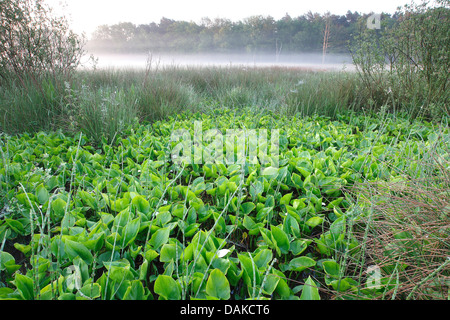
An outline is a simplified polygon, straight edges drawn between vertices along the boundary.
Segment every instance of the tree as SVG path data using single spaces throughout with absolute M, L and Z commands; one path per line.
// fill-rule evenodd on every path
M 257 50 L 267 51 L 274 50 L 275 46 L 275 35 L 276 25 L 274 19 L 270 16 L 266 17 L 260 15 L 256 16 L 251 16 L 245 19 L 244 20 L 245 26 L 245 30 L 249 38 L 250 42 L 248 46 L 248 49 L 253 52 Z
M 61 77 L 68 78 L 80 63 L 80 59 L 83 53 L 84 38 L 76 34 L 69 29 L 67 20 L 63 17 L 54 17 L 49 7 L 45 5 L 42 0 L 2 0 L 0 4 L 0 77 L 5 81 L 15 78 L 24 86 L 28 79 L 37 85 L 42 77 L 50 75 L 54 78 Z

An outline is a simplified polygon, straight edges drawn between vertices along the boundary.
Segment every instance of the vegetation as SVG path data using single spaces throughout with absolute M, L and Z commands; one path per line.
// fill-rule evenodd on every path
M 357 20 L 364 17 L 356 12 L 349 12 L 345 15 L 322 15 L 310 12 L 301 16 L 294 18 L 288 15 L 278 20 L 270 16 L 252 16 L 240 21 L 234 22 L 227 19 L 217 18 L 213 20 L 205 18 L 198 24 L 194 22 L 177 21 L 163 17 L 160 22 L 141 25 L 125 22 L 113 25 L 103 25 L 98 27 L 88 45 L 89 49 L 95 51 L 105 50 L 109 52 L 194 52 L 248 52 L 252 53 L 257 52 L 322 52 L 323 30 L 327 22 L 332 25 L 333 35 L 330 41 L 330 51 L 336 53 L 348 53 L 347 43 L 351 38 L 352 33 L 357 30 Z M 386 19 L 391 18 L 387 14 Z
M 83 54 L 83 40 L 69 29 L 67 20 L 63 17 L 53 17 L 50 8 L 45 5 L 42 0 L 5 0 L 0 3 L 0 77 L 2 86 L 17 80 L 23 87 L 27 87 L 27 81 L 30 81 L 42 91 L 43 89 L 41 83 L 47 77 L 57 82 L 68 78 L 80 64 L 80 58 Z
M 69 299 L 82 298 L 123 299 L 191 299 L 195 298 L 244 299 L 301 299 L 306 297 L 372 299 L 391 296 L 394 289 L 400 298 L 425 296 L 424 289 L 404 291 L 403 285 L 431 275 L 425 283 L 433 298 L 446 298 L 448 268 L 434 269 L 445 264 L 448 250 L 448 179 L 441 183 L 439 171 L 432 174 L 421 166 L 432 150 L 442 155 L 440 165 L 445 173 L 449 169 L 448 126 L 438 135 L 434 125 L 393 119 L 375 119 L 362 116 L 340 117 L 336 122 L 323 117 L 287 117 L 269 113 L 255 114 L 254 109 L 239 113 L 217 110 L 210 113 L 181 116 L 129 129 L 125 138 L 93 147 L 85 135 L 72 137 L 59 133 L 41 133 L 13 138 L 3 136 L 2 190 L 6 201 L 0 228 L 5 250 L 2 254 L 2 278 L 7 287 L 0 289 L 4 298 L 35 299 Z M 215 163 L 193 164 L 180 167 L 172 159 L 171 133 L 181 127 L 193 132 L 194 120 L 202 121 L 203 128 L 224 131 L 230 128 L 251 129 L 280 128 L 279 168 L 270 167 L 261 172 L 261 162 L 254 164 L 247 156 L 245 165 Z M 425 179 L 442 193 L 437 198 L 431 188 L 427 193 L 409 195 L 409 184 L 407 176 L 416 181 Z M 382 267 L 379 287 L 367 288 L 370 281 L 364 272 L 370 262 Z M 413 201 L 410 212 L 384 199 L 391 197 L 401 197 L 403 193 Z M 359 201 L 355 202 L 343 189 L 366 182 L 373 186 L 358 193 Z M 378 247 L 379 233 L 387 240 L 382 253 L 371 249 Z M 80 283 L 74 282 L 74 268 L 79 271 Z M 429 204 L 415 210 L 417 200 Z M 372 190 L 380 190 L 380 195 L 366 195 Z M 302 285 L 307 279 L 313 288 Z M 24 269 L 24 261 L 32 267 Z
M 352 47 L 353 59 L 361 77 L 364 89 L 367 93 L 369 102 L 377 109 L 388 104 L 391 111 L 407 108 L 412 116 L 425 115 L 439 119 L 442 114 L 450 114 L 449 104 L 450 100 L 449 91 L 449 77 L 448 68 L 450 64 L 448 49 L 450 45 L 450 31 L 447 26 L 450 21 L 450 4 L 449 0 L 439 1 L 441 6 L 429 8 L 427 2 L 405 6 L 399 13 L 399 23 L 392 25 L 387 21 L 383 21 L 382 28 L 378 30 L 363 28 L 361 33 L 356 37 Z
M 46 85 L 43 96 L 39 91 L 28 93 L 19 87 L 5 88 L 0 93 L 3 102 L 0 107 L 4 114 L 0 124 L 6 132 L 17 133 L 26 131 L 31 132 L 59 128 L 74 132 L 81 130 L 97 142 L 103 137 L 110 141 L 136 120 L 143 121 L 160 120 L 184 110 L 194 112 L 212 110 L 217 108 L 238 109 L 248 106 L 270 110 L 275 110 L 279 113 L 293 115 L 298 112 L 305 115 L 310 115 L 316 112 L 335 117 L 338 110 L 349 108 L 361 98 L 355 90 L 356 76 L 343 73 L 320 73 L 277 67 L 265 69 L 255 68 L 214 67 L 208 68 L 184 68 L 173 66 L 161 68 L 149 64 L 147 71 L 141 70 L 102 70 L 78 72 L 70 81 L 66 81 L 63 93 L 51 84 Z M 56 107 L 59 113 L 54 113 Z
M 45 5 L 42 0 L 5 0 L 0 2 L 0 94 L 1 98 L 0 107 L 3 119 L 0 128 L 9 132 L 20 132 L 41 129 L 50 129 L 52 124 L 47 123 L 49 118 L 55 118 L 63 116 L 64 104 L 63 100 L 66 82 L 70 81 L 76 69 L 80 64 L 80 59 L 84 52 L 83 47 L 84 39 L 71 31 L 65 18 L 53 16 L 50 8 Z
M 327 72 L 277 67 L 268 68 L 220 67 L 199 68 L 161 67 L 150 58 L 142 70 L 76 70 L 84 41 L 69 31 L 63 19 L 57 23 L 40 1 L 2 1 L 0 82 L 0 299 L 32 300 L 113 299 L 127 300 L 234 299 L 300 300 L 337 299 L 449 299 L 450 175 L 450 133 L 448 123 L 448 53 L 439 46 L 448 44 L 448 31 L 437 22 L 448 20 L 448 1 L 442 1 L 440 9 L 414 5 L 399 13 L 395 28 L 387 26 L 380 31 L 362 30 L 352 48 L 357 72 Z M 190 162 L 178 163 L 178 143 L 172 135 L 182 129 L 195 143 L 187 148 Z M 243 156 L 240 162 L 211 159 L 213 144 L 207 130 L 216 130 L 214 136 L 224 143 L 214 149 Z M 238 144 L 223 139 L 227 130 L 236 130 Z M 255 135 L 268 138 L 269 143 L 257 138 L 257 161 L 248 151 L 255 146 Z M 204 139 L 196 140 L 198 122 Z M 51 25 L 52 36 L 35 43 L 48 32 Z M 36 22 L 35 32 L 26 28 Z M 391 58 L 388 69 L 384 61 Z

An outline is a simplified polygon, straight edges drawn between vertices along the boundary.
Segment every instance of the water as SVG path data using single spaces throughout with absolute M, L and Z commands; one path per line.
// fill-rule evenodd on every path
M 330 54 L 326 56 L 325 63 L 322 63 L 322 54 L 282 54 L 278 56 L 265 54 L 169 54 L 120 54 L 92 53 L 98 60 L 97 68 L 131 68 L 144 69 L 150 56 L 152 67 L 176 66 L 181 67 L 203 67 L 214 66 L 231 67 L 235 66 L 250 67 L 262 67 L 275 66 L 301 68 L 315 70 L 333 70 L 337 71 L 342 70 L 354 70 L 350 55 L 334 55 Z M 88 57 L 84 57 L 85 62 Z M 87 63 L 86 67 L 90 67 Z

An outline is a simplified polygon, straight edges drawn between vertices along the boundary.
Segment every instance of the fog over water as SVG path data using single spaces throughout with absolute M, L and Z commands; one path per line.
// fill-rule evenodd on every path
M 340 55 L 328 54 L 323 62 L 322 54 L 280 54 L 279 56 L 267 54 L 177 54 L 123 54 L 91 53 L 98 59 L 97 68 L 130 68 L 145 69 L 149 57 L 152 67 L 178 66 L 176 67 L 209 67 L 213 66 L 230 67 L 266 67 L 275 66 L 301 68 L 317 70 L 351 71 L 355 69 L 350 55 Z

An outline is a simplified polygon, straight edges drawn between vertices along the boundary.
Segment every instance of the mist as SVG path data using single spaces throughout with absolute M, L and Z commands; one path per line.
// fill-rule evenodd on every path
M 102 25 L 98 27 L 87 44 L 88 51 L 92 52 L 98 59 L 98 68 L 112 67 L 119 68 L 145 68 L 149 51 L 151 54 L 152 62 L 160 66 L 244 66 L 260 67 L 279 66 L 325 70 L 350 70 L 354 67 L 348 49 L 360 22 L 368 18 L 364 14 L 348 11 L 345 15 L 321 14 L 309 12 L 300 16 L 292 17 L 288 14 L 277 20 L 270 16 L 254 15 L 237 22 L 222 18 L 209 19 L 204 17 L 199 24 L 192 21 L 179 21 L 163 17 L 159 22 L 137 25 L 130 22 L 123 22 L 112 25 Z M 387 15 L 385 19 L 394 19 Z
M 351 71 L 355 69 L 350 55 L 340 54 L 327 54 L 324 59 L 322 54 L 305 53 L 293 54 L 294 53 L 275 55 L 277 54 L 268 54 L 216 53 L 182 54 L 174 53 L 149 54 L 127 53 L 112 53 L 100 52 L 102 53 L 91 53 L 97 59 L 96 68 L 103 69 L 111 68 L 120 69 L 144 69 L 149 62 L 152 68 L 161 67 L 269 67 L 274 67 L 272 66 L 299 68 L 321 71 Z M 90 67 L 89 62 L 82 65 L 86 68 Z M 83 60 L 87 60 L 87 55 Z

